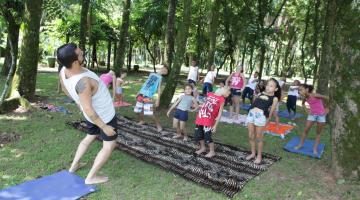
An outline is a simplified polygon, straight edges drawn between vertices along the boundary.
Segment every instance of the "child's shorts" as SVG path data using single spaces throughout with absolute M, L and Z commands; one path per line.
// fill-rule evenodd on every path
M 212 127 L 209 127 L 200 125 L 196 125 L 194 138 L 196 142 L 199 142 L 200 140 L 204 140 L 206 144 L 214 142 L 213 141 L 211 135 L 212 131 Z
M 188 119 L 188 113 L 189 112 L 178 109 L 176 109 L 176 110 L 174 114 L 174 118 L 175 118 L 181 121 L 187 121 Z
M 307 120 L 310 121 L 322 123 L 326 123 L 326 115 L 308 115 Z
M 116 91 L 115 89 L 116 94 L 122 94 L 123 92 L 123 88 L 121 87 L 116 87 Z
M 241 89 L 239 89 L 231 88 L 231 95 L 234 96 L 241 96 Z
M 147 97 L 143 97 L 142 95 L 138 95 L 136 99 L 137 99 L 137 101 L 134 110 L 135 113 L 139 113 L 143 112 L 145 114 L 143 115 L 152 116 L 153 114 L 153 104 L 154 106 L 152 99 Z
M 249 111 L 246 121 L 246 123 L 251 123 L 255 125 L 256 126 L 265 126 L 266 124 L 266 118 L 264 114 L 263 115 L 263 111 L 260 111 L 252 109 L 252 110 Z

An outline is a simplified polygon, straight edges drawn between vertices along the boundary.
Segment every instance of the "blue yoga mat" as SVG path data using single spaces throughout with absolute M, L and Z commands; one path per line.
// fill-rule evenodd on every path
M 240 107 L 241 109 L 246 110 L 246 111 L 250 109 L 251 105 L 252 104 L 241 104 Z
M 294 116 L 292 113 L 290 117 L 289 114 L 287 110 L 280 110 L 282 111 L 278 111 L 278 116 L 281 117 L 286 118 L 290 119 L 289 118 Z M 304 116 L 304 115 L 300 113 L 296 113 L 295 118 L 300 118 Z
M 96 187 L 91 185 L 85 185 L 84 181 L 81 177 L 64 170 L 48 176 L 42 177 L 38 179 L 33 180 L 11 187 L 5 189 L 0 191 L 0 199 L 3 200 L 53 200 L 72 200 L 77 199 L 88 194 L 96 191 Z
M 299 144 L 300 140 L 300 137 L 293 137 L 284 147 L 284 149 L 290 152 L 295 153 L 301 154 L 316 158 L 321 158 L 322 155 L 324 151 L 325 144 L 320 143 L 318 146 L 318 155 L 313 154 L 313 146 L 315 141 L 313 140 L 308 140 L 306 139 L 303 146 L 300 149 L 296 150 L 295 147 Z

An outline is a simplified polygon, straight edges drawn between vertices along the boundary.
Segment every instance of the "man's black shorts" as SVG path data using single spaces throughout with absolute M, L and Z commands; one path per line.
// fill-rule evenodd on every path
M 113 119 L 109 122 L 106 124 L 114 128 L 114 130 L 116 133 L 115 135 L 111 136 L 106 135 L 103 131 L 102 129 L 101 129 L 96 125 L 86 120 L 86 123 L 89 131 L 88 134 L 91 135 L 100 135 L 100 138 L 104 141 L 111 141 L 115 140 L 118 136 L 117 131 L 117 119 L 116 114 Z

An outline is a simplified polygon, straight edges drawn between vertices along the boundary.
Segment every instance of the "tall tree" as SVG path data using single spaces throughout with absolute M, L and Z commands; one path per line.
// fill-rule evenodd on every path
M 324 29 L 324 34 L 322 44 L 322 51 L 320 63 L 318 71 L 317 92 L 326 95 L 329 93 L 328 85 L 329 83 L 330 70 L 332 63 L 333 59 L 331 49 L 331 43 L 332 39 L 334 36 L 334 25 L 336 17 L 336 13 L 335 15 L 334 12 L 336 9 L 336 4 L 335 0 L 327 1 L 325 22 Z
M 168 3 L 169 3 L 168 8 L 167 24 L 166 41 L 166 62 L 169 68 L 170 70 L 172 66 L 173 55 L 174 53 L 174 45 L 175 21 L 175 17 L 177 0 L 169 0 Z
M 80 28 L 79 47 L 84 51 L 86 51 L 86 37 L 88 30 L 87 31 L 88 25 L 88 15 L 90 4 L 90 0 L 82 0 L 81 3 L 82 4 L 81 9 L 80 24 Z
M 306 37 L 307 35 L 309 22 L 310 20 L 310 12 L 312 5 L 310 1 L 309 3 L 306 14 L 305 21 L 305 29 L 303 35 L 301 47 L 301 62 L 303 74 L 305 79 L 305 83 L 307 83 L 307 73 L 305 69 L 305 49 L 304 49 Z
M 8 33 L 8 38 L 7 42 L 5 59 L 3 67 L 1 73 L 3 76 L 8 75 L 10 68 L 12 59 L 12 55 L 15 56 L 15 61 L 17 60 L 18 54 L 18 49 L 19 33 L 24 6 L 23 2 L 17 0 L 15 1 L 14 1 L 7 0 L 0 3 L 0 12 L 6 21 Z M 10 52 L 10 44 L 12 47 L 13 52 Z M 14 68 L 16 69 L 16 61 L 14 64 Z
M 22 97 L 30 100 L 34 98 L 35 94 L 36 81 L 37 69 L 39 57 L 39 33 L 41 16 L 42 12 L 42 8 L 43 0 L 25 0 L 24 23 L 24 34 L 21 47 L 21 53 L 18 66 L 16 70 L 12 85 L 11 96 Z
M 315 59 L 315 63 L 313 71 L 313 84 L 315 84 L 317 80 L 317 73 L 320 60 L 318 44 L 318 36 L 320 31 L 319 22 L 319 18 L 320 6 L 321 2 L 320 0 L 316 0 L 315 5 L 315 11 L 313 23 L 314 23 L 314 28 L 313 37 L 312 35 L 313 40 L 312 51 Z
M 119 41 L 117 46 L 119 47 L 117 50 L 116 58 L 114 64 L 114 69 L 115 73 L 119 76 L 124 64 L 125 55 L 127 43 L 128 32 L 130 21 L 130 14 L 131 4 L 131 0 L 123 0 L 123 8 L 122 23 L 120 31 L 120 36 Z
M 164 108 L 168 107 L 171 102 L 171 101 L 176 89 L 179 77 L 181 67 L 184 61 L 186 47 L 190 24 L 191 22 L 191 8 L 192 0 L 183 0 L 183 6 L 182 21 L 179 25 L 178 30 L 175 41 L 176 43 L 176 55 L 174 61 L 174 63 L 169 75 L 165 88 L 160 98 L 161 100 L 161 107 Z
M 214 2 L 211 9 L 210 17 L 209 32 L 210 36 L 209 49 L 207 61 L 207 68 L 210 68 L 211 65 L 214 64 L 214 59 L 215 55 L 216 45 L 217 32 L 219 25 L 219 17 L 221 2 L 221 0 L 214 0 Z
M 332 29 L 333 24 L 332 20 L 336 18 L 336 40 L 334 43 L 334 37 L 328 37 L 326 41 L 332 48 L 332 54 L 335 58 L 332 62 L 331 69 L 327 68 L 331 71 L 330 85 L 331 113 L 330 117 L 332 142 L 332 163 L 336 178 L 347 178 L 360 181 L 360 161 L 359 157 L 360 153 L 360 136 L 359 132 L 360 126 L 360 64 L 360 30 L 358 26 L 353 25 L 360 25 L 360 6 L 357 0 L 328 0 L 329 7 L 333 11 L 327 15 L 326 19 L 331 21 L 327 23 L 326 29 Z

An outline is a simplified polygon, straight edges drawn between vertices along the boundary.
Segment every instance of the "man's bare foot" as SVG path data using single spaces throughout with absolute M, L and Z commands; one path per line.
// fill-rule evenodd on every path
M 200 148 L 199 150 L 195 152 L 195 153 L 199 155 L 206 151 L 205 147 L 204 149 Z
M 295 147 L 293 148 L 296 150 L 298 150 L 303 146 L 300 144 Z
M 176 139 L 183 137 L 181 135 L 177 134 L 171 138 Z
M 244 159 L 248 161 L 254 158 L 255 158 L 255 154 L 251 154 L 249 155 Z
M 136 124 L 140 125 L 144 125 L 145 123 L 145 121 L 140 121 Z
M 75 165 L 70 167 L 69 171 L 70 173 L 74 173 L 75 172 L 81 168 L 82 168 L 87 165 L 85 164 L 87 163 L 79 163 Z
M 210 152 L 206 154 L 205 157 L 210 158 L 214 156 L 215 156 L 215 152 Z
M 254 164 L 260 164 L 262 160 L 262 158 L 257 157 L 255 161 L 254 160 Z
M 108 177 L 102 176 L 96 176 L 92 178 L 89 178 L 85 179 L 85 184 L 89 185 L 94 184 L 98 184 L 107 182 L 109 179 Z
M 188 141 L 189 140 L 188 136 L 184 136 L 183 141 Z

